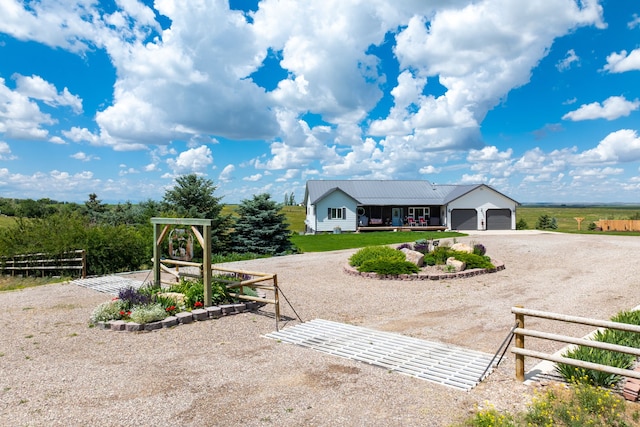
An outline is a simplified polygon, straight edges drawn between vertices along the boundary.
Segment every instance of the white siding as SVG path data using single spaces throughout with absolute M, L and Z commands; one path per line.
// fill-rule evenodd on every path
M 315 208 L 317 229 L 316 227 L 315 232 L 333 232 L 335 227 L 339 227 L 343 231 L 356 231 L 356 202 L 342 191 L 335 191 L 319 201 Z M 346 212 L 346 218 L 340 219 L 328 219 L 328 208 L 345 208 Z
M 489 209 L 510 209 L 512 212 L 511 222 L 512 220 L 511 229 L 516 229 L 516 217 L 515 213 L 516 207 L 516 203 L 512 200 L 489 188 L 482 186 L 472 191 L 453 201 L 447 205 L 447 225 L 451 224 L 451 218 L 450 211 L 456 209 L 476 209 L 477 213 L 477 229 L 482 230 L 486 229 L 486 211 Z
M 308 198 L 306 208 L 306 218 L 305 220 L 306 228 L 305 232 L 309 232 L 313 233 L 317 227 L 315 211 L 315 207 Z

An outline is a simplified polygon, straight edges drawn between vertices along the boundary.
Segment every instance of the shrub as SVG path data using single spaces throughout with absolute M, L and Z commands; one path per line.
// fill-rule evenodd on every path
M 525 230 L 529 228 L 528 224 L 525 219 L 521 219 L 517 221 L 516 226 L 516 230 Z
M 386 275 L 413 274 L 418 272 L 419 268 L 413 263 L 403 260 L 383 258 L 377 258 L 364 261 L 358 268 L 358 271 L 363 272 L 375 272 L 379 274 Z
M 456 259 L 465 263 L 467 269 L 473 269 L 477 268 L 484 269 L 494 269 L 495 267 L 491 262 L 489 257 L 485 256 L 482 256 L 471 253 L 452 251 L 452 256 Z
M 481 256 L 484 256 L 486 253 L 486 249 L 484 245 L 480 244 L 475 244 L 473 247 L 473 254 Z
M 404 253 L 388 246 L 371 246 L 360 249 L 349 258 L 349 264 L 354 267 L 358 267 L 367 260 L 372 260 L 380 258 L 391 260 L 405 261 L 406 257 Z
M 184 292 L 185 296 L 185 303 L 188 308 L 193 308 L 197 302 L 204 303 L 204 285 L 202 281 L 193 281 L 187 290 Z
M 563 356 L 568 358 L 596 363 L 624 369 L 629 369 L 633 364 L 635 359 L 632 355 L 584 346 L 578 346 L 566 352 Z M 565 379 L 570 380 L 580 379 L 594 385 L 609 387 L 613 386 L 620 381 L 621 377 L 616 375 L 560 363 L 556 365 L 556 369 Z M 595 341 L 623 345 L 636 348 L 640 346 L 640 334 L 609 329 L 595 333 L 592 339 Z M 615 322 L 640 325 L 640 311 L 622 311 L 610 319 Z
M 102 321 L 104 322 L 112 320 L 118 320 L 122 318 L 121 312 L 126 310 L 125 304 L 121 300 L 117 299 L 111 301 L 105 302 L 97 306 L 93 311 L 90 317 L 91 323 L 95 324 L 98 322 Z
M 141 292 L 137 289 L 129 286 L 119 290 L 118 295 L 119 300 L 123 303 L 124 308 L 127 310 L 131 310 L 131 308 L 135 306 L 149 303 L 151 299 L 149 295 L 145 293 Z
M 169 315 L 174 315 L 176 312 L 184 310 L 187 307 L 176 298 L 170 294 L 165 293 L 163 294 L 156 294 L 153 299 L 155 303 L 160 305 L 165 311 Z
M 431 252 L 425 255 L 424 261 L 426 265 L 442 265 L 446 263 L 447 258 L 451 257 L 456 252 L 445 246 L 439 246 Z
M 623 369 L 630 368 L 634 360 L 633 356 L 621 353 L 583 346 L 579 346 L 564 353 L 563 356 L 568 358 L 611 366 Z M 583 382 L 596 386 L 609 387 L 613 386 L 621 380 L 621 377 L 617 375 L 560 363 L 556 365 L 556 369 L 565 379 Z
M 166 318 L 168 314 L 164 307 L 161 305 L 156 303 L 154 304 L 147 304 L 134 307 L 129 317 L 130 317 L 131 321 L 142 324 L 158 321 Z
M 428 252 L 428 248 L 429 246 L 427 242 L 426 241 L 424 242 L 416 242 L 413 250 L 420 252 L 426 255 Z
M 473 416 L 466 420 L 462 425 L 475 427 L 556 426 L 576 426 L 623 427 L 636 425 L 640 413 L 627 408 L 625 400 L 608 390 L 590 386 L 583 383 L 571 383 L 568 389 L 562 385 L 556 385 L 548 388 L 543 392 L 536 391 L 534 398 L 525 412 L 513 415 L 499 412 L 492 407 L 479 411 Z
M 213 281 L 211 287 L 212 285 L 212 304 L 217 305 L 227 303 L 232 301 L 231 297 L 225 283 L 223 282 Z

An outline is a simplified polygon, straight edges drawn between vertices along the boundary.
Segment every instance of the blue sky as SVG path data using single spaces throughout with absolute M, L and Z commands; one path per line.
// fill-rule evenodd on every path
M 234 203 L 268 191 L 277 202 L 293 191 L 300 202 L 308 179 L 423 179 L 440 184 L 485 183 L 523 203 L 547 202 L 566 203 L 615 202 L 640 203 L 640 2 L 549 0 L 524 3 L 518 0 L 371 0 L 155 1 L 42 0 L 38 2 L 3 0 L 0 4 L 0 197 L 84 202 L 92 192 L 105 202 L 160 200 L 177 176 L 194 172 L 212 180 L 224 203 Z

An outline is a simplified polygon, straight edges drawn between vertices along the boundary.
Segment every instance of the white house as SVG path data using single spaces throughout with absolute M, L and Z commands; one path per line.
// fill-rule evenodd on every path
M 480 230 L 515 229 L 516 219 L 516 208 L 519 203 L 485 184 L 469 185 L 438 185 L 420 180 L 405 181 L 379 180 L 313 180 L 307 182 L 304 200 L 307 209 L 305 223 L 307 233 L 343 231 L 402 228 L 444 230 Z

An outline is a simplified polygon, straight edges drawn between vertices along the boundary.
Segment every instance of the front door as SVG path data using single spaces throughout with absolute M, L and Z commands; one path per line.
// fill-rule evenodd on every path
M 392 209 L 392 225 L 395 226 L 401 226 L 403 225 L 402 212 L 402 208 L 399 208 L 395 207 L 393 208 Z

